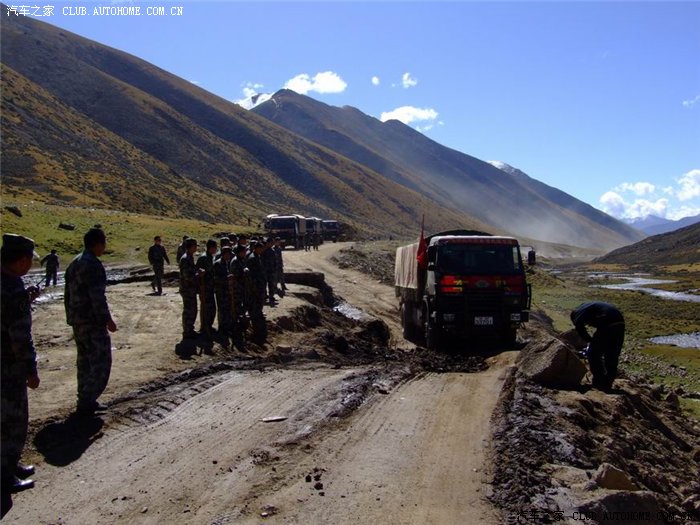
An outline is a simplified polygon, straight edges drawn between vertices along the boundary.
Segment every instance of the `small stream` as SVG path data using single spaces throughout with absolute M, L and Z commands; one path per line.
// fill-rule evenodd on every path
M 348 318 L 358 321 L 364 321 L 373 319 L 373 317 L 362 310 L 351 305 L 345 302 L 342 302 L 333 308 L 333 310 Z
M 649 341 L 656 344 L 665 344 L 672 345 L 683 348 L 696 348 L 700 349 L 700 331 L 688 334 L 679 334 L 667 336 L 662 336 L 650 338 Z
M 592 285 L 595 287 L 617 290 L 625 290 L 638 291 L 659 297 L 664 299 L 700 303 L 700 295 L 686 292 L 675 292 L 653 288 L 648 286 L 672 283 L 677 281 L 669 280 L 653 279 L 636 276 L 632 276 L 617 274 L 589 274 L 593 277 L 607 277 L 619 279 L 624 279 L 628 282 L 623 283 L 604 285 Z
M 700 303 L 700 295 L 687 292 L 675 292 L 653 288 L 653 285 L 672 283 L 677 281 L 670 280 L 656 279 L 643 277 L 636 275 L 632 276 L 620 274 L 596 273 L 589 276 L 594 278 L 606 277 L 618 279 L 624 279 L 628 282 L 608 285 L 592 285 L 595 287 L 617 290 L 627 290 L 638 291 L 662 298 L 666 300 L 671 300 Z M 676 334 L 665 336 L 661 336 L 650 338 L 649 341 L 656 344 L 665 344 L 685 348 L 700 348 L 700 331 L 687 334 Z
M 43 270 L 35 270 L 22 277 L 26 287 L 37 286 L 41 287 L 41 293 L 34 301 L 34 303 L 44 303 L 63 298 L 65 285 L 65 272 L 61 271 L 58 272 L 56 285 L 45 288 L 45 271 Z M 144 270 L 139 270 L 120 268 L 110 269 L 106 268 L 107 281 L 120 281 L 133 276 Z

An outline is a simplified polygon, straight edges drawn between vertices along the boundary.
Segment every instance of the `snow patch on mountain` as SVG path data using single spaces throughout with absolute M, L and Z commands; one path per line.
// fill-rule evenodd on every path
M 256 93 L 252 95 L 236 101 L 234 102 L 245 109 L 249 110 L 271 99 L 274 94 L 268 93 Z

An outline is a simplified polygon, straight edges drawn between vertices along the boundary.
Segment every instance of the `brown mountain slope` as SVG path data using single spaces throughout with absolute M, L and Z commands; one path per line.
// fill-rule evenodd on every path
M 536 239 L 596 248 L 609 249 L 638 240 L 642 237 L 639 232 L 567 194 L 524 175 L 517 176 L 473 157 L 443 146 L 398 121 L 381 122 L 351 107 L 333 107 L 288 90 L 281 90 L 270 99 L 252 110 L 289 129 L 352 159 L 409 188 L 414 189 L 447 206 L 466 212 L 495 227 Z
M 615 250 L 595 260 L 594 262 L 615 264 L 638 265 L 662 265 L 685 264 L 700 264 L 700 222 L 668 233 L 652 236 L 632 245 Z
M 260 217 L 268 213 L 289 211 L 334 218 L 353 224 L 368 234 L 404 234 L 417 231 L 423 209 L 433 209 L 430 226 L 436 229 L 457 225 L 484 229 L 484 225 L 466 214 L 439 207 L 427 198 L 333 152 L 296 135 L 137 58 L 27 17 L 3 17 L 1 34 L 3 74 L 2 108 L 2 189 L 4 196 L 26 196 L 45 201 L 66 201 L 134 211 L 218 220 L 246 216 Z

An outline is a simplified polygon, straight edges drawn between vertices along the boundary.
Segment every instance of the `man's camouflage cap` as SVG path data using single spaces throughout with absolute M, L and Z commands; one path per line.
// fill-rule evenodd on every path
M 39 257 L 35 250 L 35 244 L 32 239 L 19 235 L 6 233 L 8 234 L 3 234 L 2 250 L 7 253 L 18 254 L 26 254 L 35 257 Z

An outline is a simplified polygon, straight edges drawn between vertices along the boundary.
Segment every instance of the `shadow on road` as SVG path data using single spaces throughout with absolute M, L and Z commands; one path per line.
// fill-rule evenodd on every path
M 50 423 L 43 427 L 36 435 L 34 439 L 34 444 L 39 452 L 43 455 L 47 463 L 56 466 L 65 466 L 76 460 L 90 447 L 92 443 L 103 435 L 102 430 L 104 423 L 100 417 L 94 415 L 86 416 L 80 416 L 72 414 L 63 421 Z

